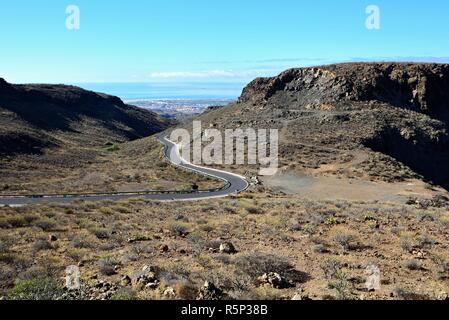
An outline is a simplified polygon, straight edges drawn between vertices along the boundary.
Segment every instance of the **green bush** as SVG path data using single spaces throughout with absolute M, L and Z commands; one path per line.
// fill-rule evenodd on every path
M 257 252 L 239 255 L 234 259 L 234 263 L 238 272 L 239 273 L 247 276 L 254 280 L 258 277 L 266 273 L 274 272 L 279 274 L 289 282 L 291 283 L 302 282 L 305 280 L 306 274 L 299 271 L 295 270 L 293 266 L 286 258 L 269 253 Z
M 120 290 L 111 297 L 111 300 L 118 301 L 127 301 L 138 300 L 136 293 L 131 290 L 131 289 L 124 288 Z
M 257 215 L 258 214 L 262 214 L 263 212 L 262 210 L 256 207 L 250 207 L 246 209 L 249 214 Z
M 171 232 L 173 235 L 185 237 L 186 236 L 189 234 L 188 229 L 186 225 L 177 223 L 174 223 L 169 226 L 170 233 Z
M 102 275 L 111 276 L 116 274 L 116 267 L 118 264 L 116 261 L 111 258 L 106 258 L 104 259 L 100 259 L 98 262 L 99 269 Z
M 2 218 L 0 220 L 0 228 L 6 229 L 11 228 L 20 228 L 24 227 L 28 225 L 27 221 L 22 217 L 18 217 L 12 216 L 14 217 L 10 217 Z
M 49 250 L 53 249 L 53 247 L 47 240 L 43 239 L 38 239 L 34 242 L 33 247 L 33 249 L 36 253 L 37 252 L 45 250 Z
M 53 219 L 47 218 L 43 218 L 36 220 L 34 223 L 35 226 L 39 227 L 44 231 L 51 231 L 56 229 L 57 223 Z
M 114 144 L 113 145 L 106 148 L 107 151 L 110 152 L 115 152 L 121 149 L 120 148 L 118 145 Z
M 34 278 L 36 279 L 27 280 L 18 282 L 14 288 L 10 290 L 8 297 L 11 300 L 55 300 L 60 299 L 63 295 L 63 289 L 61 285 L 51 278 Z
M 3 253 L 7 253 L 9 248 L 8 249 L 8 245 L 4 242 L 0 240 L 0 254 Z
M 110 232 L 109 230 L 104 228 L 99 228 L 95 227 L 90 230 L 98 239 L 109 239 L 110 237 Z

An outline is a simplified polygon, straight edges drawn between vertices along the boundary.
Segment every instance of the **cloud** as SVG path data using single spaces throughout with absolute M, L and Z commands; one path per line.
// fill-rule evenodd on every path
M 426 63 L 424 62 L 431 63 L 449 63 L 449 57 L 445 57 L 417 56 L 392 56 L 390 57 L 368 57 L 370 58 L 354 57 L 347 60 L 350 61 L 368 61 L 366 62 L 374 61 L 378 61 L 383 62 L 381 61 L 394 62 L 409 62 Z
M 424 62 L 449 63 L 449 57 L 429 57 L 397 56 L 385 57 L 379 56 L 377 57 L 355 57 L 340 59 L 324 59 L 320 58 L 312 59 L 302 58 L 257 60 L 260 63 L 265 63 L 265 65 L 252 66 L 252 68 L 232 69 L 216 69 L 206 70 L 184 71 L 159 71 L 150 73 L 147 78 L 157 81 L 184 80 L 224 80 L 222 81 L 233 80 L 249 81 L 259 77 L 269 77 L 277 75 L 288 68 L 299 67 L 303 67 L 326 64 L 353 62 L 379 62 L 383 61 L 412 62 Z
M 316 63 L 329 61 L 331 59 L 325 58 L 318 58 L 294 57 L 289 58 L 269 58 L 265 59 L 243 60 L 214 60 L 198 61 L 195 63 L 203 64 L 207 63 L 208 64 L 248 64 L 281 63 Z
M 243 79 L 259 77 L 272 75 L 277 73 L 282 70 L 270 69 L 245 69 L 243 70 L 212 70 L 190 71 L 168 71 L 156 72 L 150 73 L 149 78 L 154 79 L 212 79 L 216 78 L 237 79 Z

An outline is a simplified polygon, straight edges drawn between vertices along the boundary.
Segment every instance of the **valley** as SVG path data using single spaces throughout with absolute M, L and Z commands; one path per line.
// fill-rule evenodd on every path
M 218 130 L 251 128 L 279 130 L 279 169 L 274 176 L 259 176 L 260 164 L 216 164 L 211 167 L 242 175 L 252 184 L 249 188 L 224 198 L 195 201 L 151 201 L 138 196 L 114 201 L 75 201 L 68 203 L 48 203 L 0 208 L 0 296 L 9 299 L 29 298 L 38 291 L 41 297 L 53 299 L 157 300 L 188 299 L 213 300 L 237 299 L 298 300 L 446 300 L 449 293 L 449 196 L 447 184 L 449 66 L 444 64 L 398 63 L 353 63 L 287 70 L 276 77 L 255 79 L 246 87 L 238 100 L 220 108 L 208 110 L 194 118 L 205 127 Z M 61 88 L 32 87 L 12 88 L 4 82 L 1 87 L 2 141 L 14 141 L 2 149 L 0 175 L 4 193 L 99 191 L 130 191 L 148 188 L 187 190 L 194 181 L 202 188 L 213 188 L 221 183 L 179 169 L 168 162 L 154 134 L 161 131 L 168 136 L 175 129 L 192 130 L 192 119 L 175 123 L 147 111 L 124 105 L 113 97 L 95 96 L 69 88 L 70 101 L 86 94 L 97 103 L 102 100 L 105 113 L 97 114 L 81 109 L 84 116 L 51 114 L 58 117 L 60 125 L 50 128 L 38 112 L 27 118 L 31 105 L 17 102 L 12 90 L 31 91 L 37 96 L 54 94 L 61 100 Z M 60 280 L 67 266 L 75 266 L 80 269 L 82 287 L 76 291 L 67 290 Z M 111 121 L 109 110 L 120 112 Z M 57 110 L 64 110 L 62 102 Z M 26 112 L 18 107 L 26 105 Z

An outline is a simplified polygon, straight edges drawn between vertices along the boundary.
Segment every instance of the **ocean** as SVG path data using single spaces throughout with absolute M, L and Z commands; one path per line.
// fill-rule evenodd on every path
M 200 113 L 209 106 L 216 106 L 225 105 L 237 99 L 240 95 L 246 83 L 228 83 L 230 82 L 219 83 L 215 82 L 211 83 L 196 82 L 188 83 L 168 83 L 80 83 L 74 84 L 85 89 L 117 96 L 127 103 L 151 110 L 171 117 L 177 114 L 193 114 Z

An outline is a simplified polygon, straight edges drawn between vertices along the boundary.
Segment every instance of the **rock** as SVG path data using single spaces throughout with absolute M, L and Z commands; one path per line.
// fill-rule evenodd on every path
M 112 298 L 114 294 L 118 291 L 118 287 L 111 283 L 100 280 L 92 287 L 88 289 L 88 294 L 91 298 L 91 300 L 108 300 Z
M 449 297 L 447 293 L 443 291 L 439 293 L 438 293 L 436 297 L 437 300 L 440 300 L 445 301 L 449 300 Z
M 380 280 L 381 275 L 380 270 L 376 265 L 368 265 L 364 273 L 368 276 L 366 281 L 365 286 L 368 291 L 375 291 L 380 290 L 381 282 L 381 278 Z
M 269 272 L 271 273 L 266 273 L 261 276 L 257 278 L 257 283 L 260 285 L 269 285 L 273 287 L 273 288 L 280 289 L 288 288 L 289 287 L 289 283 L 279 274 L 274 272 Z
M 232 254 L 236 253 L 235 247 L 234 247 L 232 243 L 228 242 L 227 242 L 220 244 L 219 250 L 221 253 Z
M 120 283 L 122 286 L 126 286 L 130 285 L 132 281 L 130 277 L 128 275 L 124 275 L 121 280 Z
M 262 185 L 262 182 L 258 179 L 260 178 L 256 176 L 252 176 L 250 179 L 251 184 L 255 186 Z
M 145 288 L 150 289 L 154 289 L 158 287 L 159 283 L 155 272 L 155 268 L 148 266 L 144 266 L 140 272 L 139 272 L 135 275 L 134 276 L 131 281 L 133 287 L 137 289 L 141 290 Z
M 169 287 L 164 291 L 163 296 L 167 298 L 171 298 L 171 299 L 176 297 L 176 295 L 175 290 L 171 287 Z
M 142 271 L 154 271 L 151 269 L 153 268 L 147 265 L 145 265 L 142 267 Z
M 203 287 L 200 288 L 197 300 L 219 300 L 222 298 L 223 294 L 222 290 L 221 290 L 215 286 L 212 282 L 206 281 L 203 286 Z
M 146 284 L 145 287 L 145 289 L 149 289 L 153 290 L 157 288 L 159 285 L 159 281 L 156 280 L 155 282 L 151 282 Z
M 127 241 L 128 243 L 143 242 L 152 240 L 151 237 L 143 236 L 136 236 L 138 237 L 128 238 Z
M 169 249 L 168 245 L 161 245 L 160 247 L 160 251 L 164 253 L 168 252 L 169 250 Z
M 291 300 L 294 301 L 292 300 L 296 300 L 307 301 L 312 300 L 308 295 L 300 293 L 298 293 L 294 295 Z
M 58 240 L 58 239 L 55 235 L 51 234 L 53 235 L 49 235 L 49 241 L 53 242 Z

